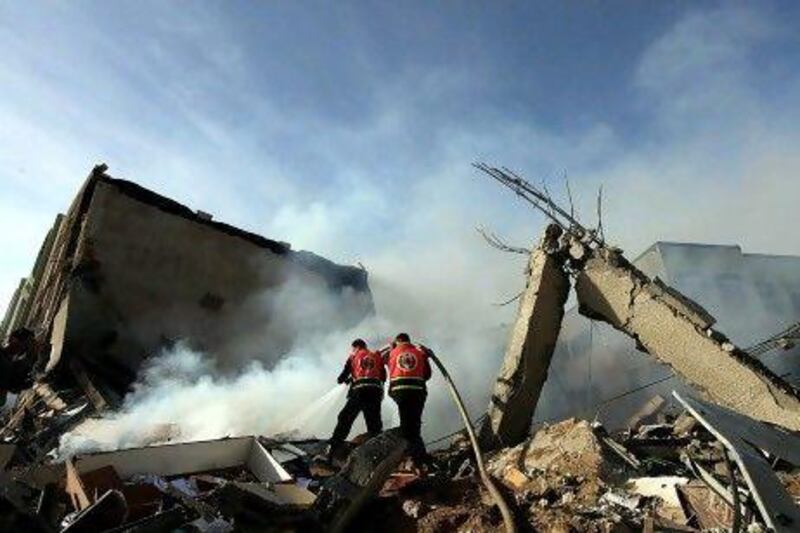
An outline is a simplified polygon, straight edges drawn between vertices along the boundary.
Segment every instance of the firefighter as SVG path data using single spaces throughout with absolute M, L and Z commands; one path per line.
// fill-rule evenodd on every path
M 409 443 L 409 453 L 416 463 L 426 463 L 428 459 L 421 433 L 422 415 L 427 396 L 427 388 L 426 383 L 431 377 L 431 368 L 428 356 L 430 349 L 412 344 L 409 335 L 405 333 L 401 333 L 396 336 L 388 354 L 384 352 L 384 359 L 389 371 L 389 395 L 396 403 L 399 411 L 401 432 Z
M 352 342 L 352 350 L 337 381 L 339 383 L 349 383 L 350 387 L 346 404 L 339 413 L 336 427 L 330 440 L 329 458 L 333 457 L 336 451 L 342 444 L 348 435 L 353 424 L 359 413 L 363 413 L 369 436 L 374 436 L 382 432 L 381 404 L 383 397 L 383 388 L 386 377 L 386 371 L 380 354 L 369 350 L 365 341 L 361 339 L 357 339 Z

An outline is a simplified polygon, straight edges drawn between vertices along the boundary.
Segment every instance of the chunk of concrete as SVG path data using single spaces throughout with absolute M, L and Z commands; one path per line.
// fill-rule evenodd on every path
M 390 430 L 371 439 L 354 450 L 342 470 L 336 475 L 326 480 L 317 496 L 314 506 L 315 515 L 326 531 L 340 532 L 347 530 L 348 525 L 366 503 L 376 496 L 386 480 L 403 458 L 408 443 L 403 439 L 398 430 Z
M 611 472 L 609 457 L 589 422 L 584 420 L 568 419 L 556 424 L 542 428 L 526 442 L 501 451 L 489 463 L 489 471 L 498 478 L 505 479 L 508 468 L 523 469 L 527 472 L 546 471 L 567 475 L 578 475 L 601 479 L 606 479 Z
M 563 260 L 552 241 L 559 237 L 549 227 L 540 245 L 531 252 L 528 268 L 528 278 L 527 285 L 520 301 L 516 321 L 512 330 L 501 369 L 497 378 L 488 409 L 488 416 L 480 430 L 481 447 L 492 449 L 501 446 L 513 446 L 528 438 L 531 423 L 542 388 L 547 378 L 549 367 L 560 329 L 570 285 L 568 276 L 564 269 Z
M 622 258 L 612 261 L 597 253 L 588 261 L 577 277 L 576 288 L 580 312 L 588 317 L 604 321 L 635 339 L 639 348 L 669 365 L 682 379 L 709 399 L 753 418 L 781 425 L 794 430 L 800 430 L 800 398 L 797 391 L 759 362 L 734 346 L 722 335 L 708 328 L 711 320 L 701 307 L 674 290 L 665 290 L 663 285 L 652 281 Z

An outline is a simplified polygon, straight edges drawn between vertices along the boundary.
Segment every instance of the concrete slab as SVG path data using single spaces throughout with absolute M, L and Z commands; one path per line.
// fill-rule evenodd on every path
M 620 257 L 607 257 L 597 252 L 585 265 L 577 277 L 576 288 L 581 313 L 592 318 L 602 320 L 635 339 L 639 348 L 669 365 L 682 380 L 697 390 L 708 399 L 751 417 L 783 426 L 793 430 L 800 430 L 800 398 L 797 391 L 759 362 L 737 348 L 720 333 L 706 327 L 712 321 L 697 304 L 673 290 L 666 291 L 662 285 L 651 280 Z

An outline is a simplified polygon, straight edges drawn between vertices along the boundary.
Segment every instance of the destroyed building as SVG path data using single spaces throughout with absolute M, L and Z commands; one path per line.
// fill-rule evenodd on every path
M 657 242 L 631 262 L 650 278 L 658 278 L 700 304 L 717 319 L 718 326 L 739 346 L 750 346 L 771 333 L 797 322 L 800 317 L 800 257 L 745 253 L 737 246 Z M 543 390 L 536 421 L 561 419 L 568 416 L 597 417 L 608 427 L 619 428 L 649 400 L 658 394 L 669 402 L 671 390 L 686 390 L 679 379 L 670 379 L 671 369 L 639 351 L 632 340 L 609 325 L 583 316 L 575 305 L 565 313 L 549 379 Z M 800 383 L 800 349 L 773 351 L 759 358 L 768 368 L 792 384 Z
M 59 216 L 43 243 L 31 276 L 23 282 L 5 314 L 3 334 L 24 326 L 34 331 L 43 348 L 47 371 L 58 369 L 92 376 L 92 387 L 108 400 L 117 400 L 133 380 L 143 360 L 178 341 L 214 354 L 224 367 L 225 359 L 245 356 L 226 352 L 232 338 L 247 331 L 263 329 L 281 318 L 282 309 L 265 297 L 289 283 L 317 287 L 341 301 L 341 320 L 352 325 L 374 310 L 365 269 L 338 265 L 310 252 L 292 250 L 288 243 L 268 239 L 213 219 L 212 215 L 191 209 L 129 181 L 112 178 L 101 164 L 88 177 L 65 215 Z M 280 323 L 270 333 L 270 346 L 263 346 L 262 361 L 275 363 L 291 346 L 293 329 Z
M 696 301 L 656 275 L 649 275 L 626 259 L 620 249 L 606 244 L 602 229 L 589 229 L 553 200 L 546 189 L 539 189 L 513 172 L 478 163 L 474 166 L 546 215 L 552 222 L 537 246 L 530 250 L 525 283 L 501 368 L 481 427 L 482 445 L 507 461 L 498 473 L 518 497 L 526 492 L 535 499 L 548 478 L 549 462 L 573 462 L 564 471 L 581 478 L 558 502 L 546 499 L 538 501 L 545 508 L 568 506 L 573 519 L 582 514 L 583 504 L 572 504 L 585 487 L 585 475 L 598 465 L 593 476 L 605 490 L 615 485 L 623 490 L 590 497 L 591 505 L 608 504 L 633 511 L 640 508 L 642 488 L 673 508 L 654 511 L 661 524 L 655 524 L 653 515 L 634 526 L 643 530 L 689 531 L 721 527 L 738 532 L 744 530 L 796 531 L 800 525 L 800 508 L 791 479 L 800 474 L 800 391 L 759 359 L 773 347 L 793 348 L 800 325 L 794 325 L 745 351 L 721 330 L 715 317 Z M 561 333 L 563 308 L 573 278 L 578 314 L 605 324 L 634 341 L 634 347 L 674 372 L 676 379 L 671 395 L 687 417 L 683 422 L 663 409 L 665 400 L 657 395 L 625 423 L 626 431 L 616 433 L 622 442 L 610 438 L 596 415 L 592 427 L 601 430 L 591 438 L 587 433 L 571 442 L 568 436 L 577 426 L 568 422 L 541 429 L 532 440 L 528 431 L 550 374 L 557 371 L 569 380 L 571 367 L 557 367 L 555 336 Z M 611 479 L 607 464 L 599 455 L 606 448 L 637 472 L 657 473 L 661 477 Z M 655 247 L 639 259 L 644 267 L 662 274 L 679 261 Z M 767 282 L 763 257 L 751 271 L 749 264 L 738 269 L 757 285 Z M 711 273 L 711 277 L 747 283 L 724 267 Z M 614 364 L 601 370 L 600 379 L 615 372 L 627 378 L 626 368 Z M 551 400 L 566 405 L 574 401 L 570 392 L 585 392 L 578 387 Z M 731 306 L 729 292 L 745 293 L 744 288 L 726 286 L 721 301 Z M 549 453 L 535 449 L 541 435 L 553 448 Z M 488 242 L 505 251 L 524 252 L 490 238 Z M 685 436 L 697 422 L 705 427 L 703 432 Z M 656 381 L 627 390 L 625 394 L 646 389 Z M 560 477 L 555 483 L 562 488 L 569 477 Z M 706 492 L 706 497 L 695 494 L 695 488 Z M 559 426 L 567 428 L 567 432 L 550 430 Z M 678 268 L 671 275 L 685 274 Z
M 95 225 L 108 216 L 109 196 L 146 196 L 145 204 L 248 241 L 269 250 L 267 276 L 239 278 L 219 266 L 204 275 L 201 300 L 181 282 L 173 297 L 190 313 L 216 312 L 220 326 L 231 327 L 218 315 L 254 286 L 283 286 L 299 272 L 303 283 L 321 283 L 337 294 L 358 294 L 355 317 L 372 309 L 364 270 L 334 267 L 314 256 L 295 254 L 286 246 L 212 223 L 208 216 L 182 211 L 168 201 L 96 170 L 79 197 L 82 208 L 71 209 L 55 233 L 46 269 L 29 284 L 39 286 L 32 300 L 16 298 L 26 323 L 60 343 L 46 353 L 61 355 L 51 370 L 67 367 L 79 385 L 77 394 L 42 376 L 22 396 L 0 433 L 0 529 L 71 532 L 92 531 L 347 531 L 384 532 L 517 531 L 589 532 L 674 531 L 792 532 L 800 527 L 800 392 L 756 357 L 775 343 L 789 348 L 800 325 L 744 351 L 735 344 L 750 341 L 745 328 L 730 339 L 716 327 L 717 319 L 688 295 L 692 285 L 736 279 L 739 288 L 780 280 L 792 284 L 791 275 L 765 277 L 764 256 L 738 270 L 702 268 L 721 263 L 702 260 L 711 247 L 659 244 L 633 263 L 520 177 L 480 164 L 479 168 L 554 219 L 529 255 L 516 317 L 479 435 L 447 370 L 435 354 L 429 355 L 446 383 L 465 424 L 465 431 L 443 436 L 427 467 L 406 456 L 407 443 L 399 430 L 389 429 L 376 436 L 359 435 L 329 455 L 324 440 L 294 440 L 289 433 L 171 443 L 170 424 L 151 427 L 147 445 L 58 458 L 53 452 L 57 437 L 86 415 L 90 401 L 99 412 L 97 383 L 110 383 L 97 366 L 101 360 L 123 372 L 140 364 L 141 342 L 170 343 L 170 338 L 156 340 L 124 321 L 110 321 L 122 331 L 99 342 L 93 322 L 103 324 L 103 308 L 130 319 L 138 312 L 159 312 L 146 305 L 114 307 L 119 291 L 151 287 L 157 297 L 165 286 L 124 272 L 125 247 L 115 248 Z M 556 420 L 531 428 L 554 380 L 570 376 L 572 360 L 556 347 L 559 337 L 571 339 L 569 321 L 577 313 L 608 325 L 618 337 L 634 342 L 641 361 L 666 366 L 676 375 L 670 395 L 677 409 L 667 412 L 661 404 L 626 421 L 617 432 L 596 420 Z M 163 326 L 203 344 L 216 342 L 212 331 L 186 330 L 165 311 Z M 143 273 L 151 274 L 159 262 L 147 263 L 146 256 L 166 250 L 139 250 L 137 238 L 128 240 Z M 703 302 L 723 317 L 732 305 L 723 298 Z M 565 315 L 564 307 L 573 288 L 578 307 Z M 54 327 L 42 328 L 41 316 L 55 317 Z M 605 372 L 638 376 L 618 366 Z M 109 273 L 120 273 L 120 283 L 110 283 Z M 83 363 L 83 350 L 99 359 Z M 216 282 L 234 283 L 231 293 Z M 115 223 L 137 226 L 136 218 Z M 793 291 L 781 289 L 789 302 Z

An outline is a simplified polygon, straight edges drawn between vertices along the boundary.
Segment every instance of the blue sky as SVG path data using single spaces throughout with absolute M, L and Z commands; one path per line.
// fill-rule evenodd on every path
M 456 293 L 465 316 L 514 294 L 521 282 L 519 261 L 487 249 L 474 232 L 475 224 L 486 224 L 517 243 L 530 243 L 542 229 L 542 219 L 472 171 L 469 164 L 476 159 L 507 165 L 560 191 L 565 171 L 587 222 L 592 223 L 594 194 L 601 183 L 606 191 L 606 235 L 634 254 L 657 239 L 739 243 L 750 251 L 800 254 L 797 220 L 800 119 L 800 5 L 794 2 L 491 2 L 18 2 L 0 3 L 0 247 L 0 307 L 6 303 L 20 277 L 26 275 L 53 216 L 66 207 L 93 164 L 105 160 L 113 175 L 134 180 L 223 220 L 350 264 L 362 260 L 376 277 L 444 307 Z

